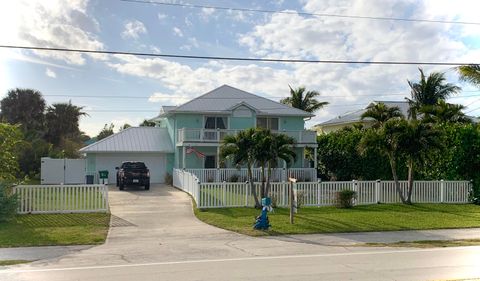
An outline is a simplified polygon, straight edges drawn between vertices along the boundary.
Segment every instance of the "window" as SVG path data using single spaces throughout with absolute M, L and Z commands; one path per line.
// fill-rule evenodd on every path
M 205 155 L 204 168 L 207 169 L 216 168 L 216 156 L 214 155 L 207 155 L 206 157 Z
M 272 118 L 262 117 L 258 117 L 257 120 L 257 127 L 262 128 L 269 129 L 274 131 L 278 131 L 279 129 L 279 118 Z
M 227 117 L 222 117 L 208 116 L 206 117 L 205 118 L 205 124 L 204 128 L 207 129 L 226 129 L 227 127 Z

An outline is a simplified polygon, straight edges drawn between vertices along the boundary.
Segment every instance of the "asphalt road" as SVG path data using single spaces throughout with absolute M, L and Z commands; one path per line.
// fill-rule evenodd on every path
M 360 251 L 345 253 L 280 256 L 249 257 L 229 259 L 218 259 L 162 262 L 156 263 L 114 265 L 108 266 L 95 266 L 64 268 L 28 269 L 24 270 L 18 269 L 0 271 L 0 280 L 25 280 L 48 281 L 71 280 L 113 280 L 117 281 L 128 280 L 174 280 L 178 281 L 189 280 L 305 280 L 443 280 L 462 279 L 480 277 L 480 247 L 460 247 L 454 248 L 419 249 L 390 249 L 386 250 L 364 249 Z

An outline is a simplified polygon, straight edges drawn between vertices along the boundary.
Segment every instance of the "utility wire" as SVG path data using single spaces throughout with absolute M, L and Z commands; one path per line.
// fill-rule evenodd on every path
M 473 25 L 480 25 L 480 22 L 458 21 L 437 20 L 421 19 L 398 18 L 394 17 L 386 17 L 366 16 L 350 15 L 346 15 L 323 13 L 311 13 L 295 11 L 284 11 L 264 9 L 241 8 L 237 8 L 221 6 L 200 5 L 194 4 L 171 3 L 155 1 L 137 0 L 119 0 L 125 2 L 141 4 L 148 4 L 168 6 L 177 7 L 184 7 L 200 9 L 211 9 L 231 11 L 251 12 L 264 13 L 282 14 L 310 16 L 328 17 L 371 20 L 390 21 L 416 22 L 435 23 L 450 24 Z
M 78 53 L 94 53 L 98 54 L 121 55 L 143 56 L 150 57 L 176 58 L 187 59 L 219 60 L 238 61 L 274 62 L 285 63 L 315 63 L 338 64 L 360 64 L 383 65 L 432 65 L 455 66 L 475 64 L 480 64 L 480 62 L 437 62 L 405 61 L 365 61 L 343 60 L 317 60 L 295 59 L 256 58 L 242 57 L 207 56 L 191 55 L 168 54 L 146 53 L 135 52 L 117 51 L 96 50 L 80 49 L 58 48 L 27 46 L 11 45 L 0 45 L 0 48 L 21 49 L 43 51 L 75 52 Z

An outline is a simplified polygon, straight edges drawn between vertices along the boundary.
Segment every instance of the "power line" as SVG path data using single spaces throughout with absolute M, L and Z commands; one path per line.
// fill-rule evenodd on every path
M 234 57 L 212 56 L 187 55 L 169 54 L 144 53 L 136 52 L 114 51 L 79 49 L 57 48 L 13 45 L 0 45 L 0 48 L 18 49 L 22 49 L 44 51 L 74 52 L 79 53 L 93 53 L 98 54 L 121 55 L 143 56 L 152 57 L 174 58 L 189 59 L 216 60 L 241 61 L 269 62 L 276 63 L 315 63 L 338 64 L 360 64 L 383 65 L 425 65 L 448 66 L 455 66 L 475 64 L 480 64 L 475 62 L 437 62 L 403 61 L 365 61 L 343 60 L 317 60 L 295 59 L 284 59 L 264 58 Z
M 295 11 L 284 11 L 264 9 L 241 8 L 237 8 L 221 6 L 217 6 L 201 5 L 193 4 L 171 3 L 154 1 L 136 0 L 119 0 L 125 2 L 145 4 L 161 5 L 166 6 L 180 7 L 184 7 L 200 9 L 211 9 L 231 11 L 252 12 L 263 13 L 267 13 L 296 15 L 311 16 L 328 17 L 371 20 L 392 21 L 415 22 L 437 23 L 448 24 L 475 25 L 480 25 L 480 22 L 455 21 L 439 20 L 416 19 L 389 17 L 364 16 L 352 15 L 346 15 L 323 13 L 311 13 Z

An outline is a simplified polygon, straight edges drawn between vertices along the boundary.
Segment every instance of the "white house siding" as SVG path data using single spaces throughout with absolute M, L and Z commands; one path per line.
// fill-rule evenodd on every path
M 109 170 L 109 183 L 113 184 L 116 180 L 116 172 L 115 167 L 121 166 L 122 162 L 127 161 L 137 161 L 144 162 L 150 171 L 150 179 L 151 183 L 164 183 L 165 175 L 167 171 L 166 155 L 163 153 L 96 153 L 95 156 L 95 169 L 97 173 L 101 170 Z

